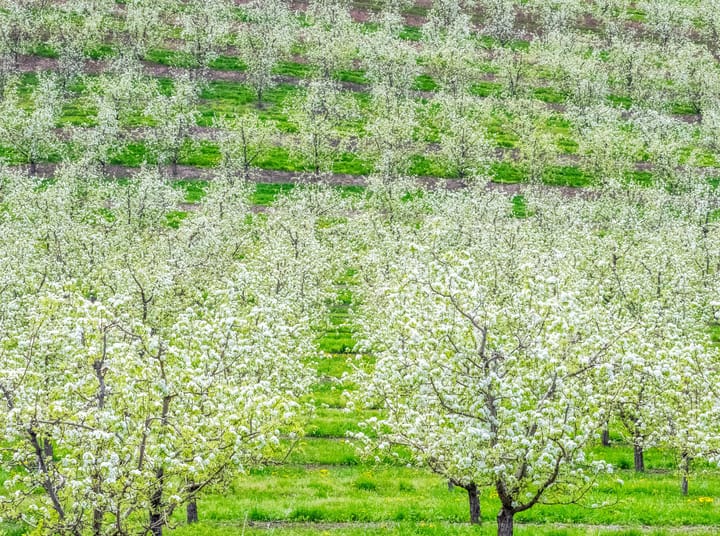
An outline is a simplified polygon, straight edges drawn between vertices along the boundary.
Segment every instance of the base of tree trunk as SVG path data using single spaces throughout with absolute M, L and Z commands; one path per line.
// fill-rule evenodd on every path
M 201 486 L 193 483 L 188 486 L 188 490 L 189 494 L 188 502 L 186 508 L 186 520 L 188 524 L 199 523 L 199 517 L 197 501 L 197 494 L 200 490 Z
M 481 524 L 481 510 L 478 492 L 477 487 L 475 483 L 472 483 L 466 487 L 468 494 L 469 505 L 470 519 L 470 523 L 476 525 Z
M 635 444 L 634 449 L 634 468 L 636 472 L 645 472 L 644 460 L 644 456 L 643 447 Z
M 150 533 L 154 536 L 163 536 L 163 527 L 164 523 L 160 514 L 150 514 Z
M 187 524 L 191 524 L 199 522 L 199 517 L 198 512 L 197 503 L 195 499 L 191 499 L 187 505 L 186 512 Z
M 514 529 L 514 513 L 510 510 L 503 508 L 498 515 L 497 519 L 498 531 L 498 536 L 512 536 Z
M 604 447 L 609 447 L 610 445 L 610 440 L 609 429 L 607 425 L 603 428 L 602 433 L 602 439 L 601 439 L 603 448 Z
M 101 535 L 103 526 L 104 514 L 103 510 L 99 509 L 95 509 L 93 512 L 92 535 Z
M 682 479 L 681 486 L 681 491 L 683 496 L 688 495 L 689 487 L 688 477 L 690 470 L 690 466 L 691 460 L 687 453 L 683 452 L 681 462 Z

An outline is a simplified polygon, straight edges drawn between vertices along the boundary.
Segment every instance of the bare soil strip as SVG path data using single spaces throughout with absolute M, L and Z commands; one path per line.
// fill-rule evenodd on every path
M 339 187 L 352 186 L 366 187 L 368 183 L 365 176 L 342 174 L 324 174 L 320 177 L 316 177 L 309 173 L 257 169 L 252 172 L 251 182 L 263 184 L 322 184 Z M 171 175 L 170 167 L 163 167 L 162 171 L 170 178 L 174 180 L 211 180 L 219 174 L 219 170 L 215 168 L 202 168 L 184 165 L 178 165 L 176 175 Z M 417 177 L 418 182 L 427 188 L 453 190 L 466 188 L 470 185 L 465 181 L 454 179 L 445 179 L 433 177 Z M 525 183 L 504 183 L 488 182 L 485 189 L 506 193 L 510 195 L 516 195 L 529 185 Z M 594 195 L 591 189 L 566 186 L 545 185 L 542 187 L 569 197 Z M 114 165 L 109 165 L 104 168 L 104 174 L 110 177 L 117 178 L 131 177 L 143 168 Z M 53 177 L 60 164 L 38 164 L 37 175 L 44 177 Z M 26 165 L 10 166 L 20 169 L 28 169 Z M 238 173 L 237 177 L 242 176 Z

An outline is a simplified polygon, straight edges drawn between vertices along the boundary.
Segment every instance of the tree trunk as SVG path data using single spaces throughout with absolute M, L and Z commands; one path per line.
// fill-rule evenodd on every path
M 92 532 L 92 536 L 102 536 L 103 533 L 104 509 L 99 507 L 99 505 L 95 505 L 93 509 Z M 93 493 L 98 497 L 100 496 L 103 490 L 103 479 L 98 470 L 93 476 Z
M 689 486 L 688 478 L 690 467 L 690 458 L 686 452 L 682 452 L 681 465 L 682 476 L 681 487 L 681 491 L 683 496 L 688 496 Z
M 199 522 L 199 518 L 198 511 L 196 494 L 201 487 L 196 484 L 189 484 L 188 490 L 190 494 L 188 500 L 186 508 L 186 520 L 188 524 L 191 524 Z
M 58 494 L 58 489 L 51 477 L 47 461 L 44 454 L 42 445 L 37 433 L 33 428 L 28 428 L 27 432 L 38 463 L 38 471 L 45 476 L 42 486 L 46 491 L 53 504 L 53 507 L 61 521 L 65 519 L 65 513 Z
M 609 427 L 607 423 L 606 423 L 603 428 L 602 433 L 602 446 L 605 447 L 609 447 L 610 445 L 610 440 Z
M 49 439 L 45 438 L 43 442 L 43 451 L 46 459 L 51 460 L 55 459 L 54 458 L 54 449 L 52 443 Z
M 173 177 L 177 177 L 178 171 L 178 163 L 177 158 L 174 158 L 171 165 L 171 172 Z
M 511 510 L 503 507 L 497 517 L 498 531 L 498 536 L 513 536 L 514 512 Z
M 468 495 L 469 504 L 470 520 L 470 524 L 477 525 L 481 524 L 481 509 L 477 487 L 475 483 L 472 483 L 466 487 Z
M 634 447 L 634 467 L 636 472 L 645 472 L 643 447 L 639 445 L 635 444 Z
M 29 164 L 30 164 L 29 169 L 29 173 L 31 176 L 35 176 L 37 173 L 37 162 L 36 162 L 33 160 L 31 160 Z
M 93 510 L 93 515 L 92 532 L 93 536 L 102 536 L 102 528 L 104 516 L 103 510 L 97 508 Z
M 251 176 L 251 171 L 252 167 L 247 161 L 244 165 L 244 173 L 243 177 L 246 182 L 250 182 Z
M 186 508 L 186 516 L 188 524 L 193 524 L 199 522 L 198 509 L 196 500 L 193 496 L 189 501 Z
M 150 531 L 153 536 L 163 536 L 163 527 L 162 516 L 157 513 L 150 513 Z
M 164 523 L 162 508 L 163 493 L 164 485 L 164 470 L 159 468 L 156 472 L 157 483 L 150 498 L 149 529 L 152 535 L 153 536 L 162 536 Z

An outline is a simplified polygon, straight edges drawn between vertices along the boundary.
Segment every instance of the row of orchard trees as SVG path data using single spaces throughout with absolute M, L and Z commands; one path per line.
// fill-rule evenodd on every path
M 69 166 L 43 183 L 8 171 L 2 173 L 0 227 L 4 240 L 0 288 L 0 377 L 3 485 L 0 489 L 0 517 L 29 523 L 41 534 L 160 534 L 175 510 L 186 506 L 189 521 L 197 518 L 196 496 L 256 465 L 273 461 L 303 429 L 304 399 L 313 381 L 313 343 L 332 279 L 352 265 L 360 269 L 356 318 L 363 350 L 374 357 L 372 366 L 355 371 L 356 405 L 371 403 L 382 416 L 365 424 L 375 433 L 358 435 L 368 452 L 378 455 L 399 444 L 409 448 L 414 460 L 467 490 L 472 521 L 480 520 L 479 495 L 491 487 L 500 498 L 499 535 L 511 535 L 514 515 L 540 503 L 592 501 L 595 477 L 612 468 L 589 453 L 607 423 L 624 425 L 636 451 L 659 444 L 676 452 L 685 492 L 693 460 L 717 461 L 720 451 L 720 354 L 708 332 L 718 321 L 720 278 L 719 201 L 713 189 L 673 195 L 652 189 L 593 191 L 573 199 L 529 188 L 513 205 L 505 195 L 477 188 L 456 192 L 422 192 L 414 182 L 371 178 L 368 196 L 344 198 L 323 187 L 308 188 L 283 200 L 264 215 L 251 212 L 245 184 L 218 179 L 201 205 L 180 213 L 178 192 L 157 174 L 145 171 L 123 184 L 93 176 L 91 169 Z
M 680 190 L 716 171 L 720 157 L 720 113 L 708 112 L 696 125 L 657 112 L 638 108 L 628 111 L 605 105 L 570 107 L 560 116 L 540 102 L 522 98 L 481 98 L 465 93 L 438 92 L 432 100 L 418 100 L 407 94 L 384 86 L 371 94 L 369 103 L 331 80 L 308 80 L 281 105 L 284 121 L 279 124 L 256 109 L 235 110 L 227 116 L 218 113 L 206 128 L 209 103 L 201 98 L 208 81 L 178 73 L 170 85 L 145 75 L 139 63 L 121 57 L 104 74 L 85 78 L 83 93 L 66 93 L 56 76 L 43 75 L 35 82 L 17 79 L 8 83 L 0 105 L 0 147 L 7 159 L 28 164 L 31 176 L 47 161 L 77 161 L 103 169 L 113 162 L 133 163 L 132 152 L 141 147 L 141 158 L 177 176 L 180 163 L 212 146 L 219 155 L 218 164 L 249 179 L 254 169 L 280 148 L 315 176 L 330 173 L 350 156 L 369 170 L 386 175 L 400 176 L 410 173 L 421 156 L 436 166 L 441 175 L 466 181 L 486 177 L 507 165 L 530 182 L 542 182 L 563 166 L 572 166 L 594 182 L 621 183 L 636 175 L 650 175 L 655 183 Z M 81 125 L 67 123 L 62 114 L 79 109 L 85 115 Z M 563 135 L 554 132 L 556 123 L 563 125 Z
M 314 326 L 323 311 L 325 282 L 332 279 L 332 261 L 322 256 L 329 251 L 316 224 L 318 202 L 310 199 L 259 217 L 248 210 L 246 188 L 219 181 L 203 205 L 184 220 L 177 191 L 155 173 L 143 172 L 123 185 L 98 179 L 85 169 L 71 168 L 62 170 L 50 183 L 40 183 L 3 170 L 0 186 L 2 249 L 0 295 L 0 461 L 4 481 L 0 489 L 0 519 L 18 521 L 36 528 L 37 534 L 160 534 L 174 511 L 187 505 L 188 521 L 197 519 L 196 497 L 210 486 L 230 481 L 237 474 L 279 456 L 302 430 L 302 419 L 309 409 L 302 401 L 313 380 Z
M 511 535 L 515 515 L 539 504 L 578 502 L 594 504 L 593 489 L 597 475 L 612 468 L 588 453 L 608 421 L 620 429 L 639 456 L 647 446 L 662 446 L 675 452 L 685 494 L 693 459 L 717 461 L 720 445 L 718 386 L 720 382 L 720 354 L 709 333 L 718 320 L 720 280 L 720 243 L 718 232 L 718 198 L 697 192 L 687 197 L 672 197 L 656 192 L 622 191 L 569 200 L 535 191 L 512 211 L 505 196 L 452 194 L 417 197 L 414 208 L 380 224 L 367 223 L 367 255 L 362 256 L 364 282 L 357 319 L 364 337 L 364 348 L 375 357 L 373 366 L 355 373 L 363 393 L 355 401 L 382 409 L 382 417 L 363 423 L 373 434 L 358 433 L 369 453 L 381 457 L 400 445 L 409 448 L 414 460 L 468 491 L 471 521 L 480 522 L 479 494 L 489 489 L 499 496 L 498 535 Z
M 44 1 L 21 1 L 0 10 L 6 35 L 0 47 L 8 56 L 0 82 L 0 149 L 6 158 L 29 164 L 31 175 L 45 161 L 82 160 L 104 168 L 110 162 L 128 162 L 141 144 L 141 158 L 169 167 L 173 175 L 192 151 L 209 149 L 199 142 L 217 143 L 222 160 L 249 177 L 251 168 L 280 147 L 290 152 L 290 158 L 319 177 L 351 159 L 359 169 L 394 175 L 408 174 L 427 156 L 423 172 L 467 180 L 493 172 L 521 176 L 537 183 L 569 168 L 599 182 L 619 182 L 651 174 L 656 182 L 677 190 L 714 172 L 720 161 L 720 73 L 714 54 L 682 32 L 671 43 L 656 42 L 626 23 L 606 34 L 569 31 L 583 9 L 573 2 L 531 3 L 532 19 L 551 28 L 530 41 L 527 49 L 487 44 L 478 38 L 474 9 L 483 13 L 482 32 L 491 32 L 505 46 L 517 32 L 513 21 L 518 12 L 507 2 L 436 1 L 428 12 L 419 43 L 404 39 L 404 19 L 399 14 L 409 2 L 388 2 L 369 28 L 352 21 L 349 4 L 332 0 L 311 1 L 302 19 L 282 0 L 244 4 L 239 15 L 225 2 L 129 2 L 121 9 L 113 2 L 65 2 L 61 9 Z M 186 48 L 203 68 L 223 51 L 240 58 L 245 65 L 243 79 L 255 93 L 257 109 L 240 105 L 219 110 L 203 99 L 210 74 L 198 68 L 175 73 L 171 84 L 151 78 L 140 60 L 161 46 Z M 269 90 L 279 81 L 276 69 L 282 60 L 306 61 L 311 75 L 268 115 L 262 109 Z M 54 41 L 55 32 L 67 39 L 96 39 L 95 45 L 71 45 L 73 51 L 101 48 L 105 38 L 116 44 L 115 54 L 91 70 Z M 36 52 L 46 46 L 58 50 L 57 74 L 34 80 L 19 75 L 23 53 Z M 559 109 L 532 98 L 540 90 L 564 94 L 566 104 Z M 622 2 L 600 2 L 609 20 L 623 20 Z M 342 85 L 338 79 L 352 69 L 368 83 L 361 87 Z M 418 94 L 415 84 L 422 74 L 431 75 L 436 91 Z M 489 98 L 478 97 L 489 76 L 501 89 Z M 118 35 L 100 38 L 96 34 L 106 26 Z M 666 112 L 694 112 L 685 120 Z M 64 119 L 67 112 L 83 114 L 83 119 Z M 68 29 L 65 24 L 86 26 Z
M 706 0 L 692 7 L 683 2 L 652 1 L 636 5 L 646 19 L 643 23 L 630 20 L 631 6 L 624 0 L 587 3 L 576 1 L 532 1 L 521 5 L 508 0 L 435 0 L 419 28 L 419 42 L 408 41 L 402 11 L 414 3 L 405 1 L 384 2 L 379 13 L 368 14 L 373 27 L 353 21 L 350 2 L 342 0 L 311 0 L 300 17 L 289 0 L 250 2 L 237 6 L 229 0 L 148 1 L 132 0 L 121 7 L 109 0 L 71 0 L 58 6 L 45 0 L 5 0 L 0 16 L 5 31 L 0 35 L 0 86 L 21 65 L 23 56 L 40 52 L 57 55 L 57 69 L 68 84 L 85 68 L 88 57 L 126 55 L 136 59 L 157 59 L 158 51 L 186 54 L 177 61 L 205 69 L 222 55 L 235 56 L 244 66 L 246 78 L 260 102 L 278 80 L 277 67 L 300 56 L 317 77 L 329 79 L 359 68 L 369 83 L 384 90 L 409 91 L 419 73 L 430 75 L 438 86 L 455 94 L 491 77 L 501 84 L 503 92 L 511 96 L 529 95 L 535 87 L 549 85 L 577 105 L 604 103 L 609 96 L 647 106 L 665 109 L 679 103 L 694 114 L 717 108 L 716 93 L 719 77 L 716 58 L 720 20 L 715 0 Z M 513 44 L 518 37 L 529 41 L 526 47 Z
M 24 45 L 1 44 L 10 56 L 0 87 L 0 150 L 5 158 L 29 164 L 31 174 L 45 161 L 82 160 L 102 168 L 112 162 L 134 162 L 139 145 L 141 157 L 177 172 L 179 163 L 217 144 L 223 163 L 232 164 L 248 178 L 250 169 L 282 146 L 296 163 L 318 176 L 352 160 L 361 170 L 401 176 L 415 170 L 466 180 L 487 175 L 489 169 L 507 179 L 507 163 L 513 176 L 540 183 L 568 167 L 595 181 L 618 182 L 651 174 L 656 182 L 677 190 L 716 170 L 720 159 L 720 72 L 713 54 L 688 38 L 662 44 L 634 34 L 626 24 L 607 36 L 555 30 L 531 40 L 527 49 L 482 44 L 469 2 L 437 1 L 429 12 L 418 43 L 403 39 L 402 2 L 389 2 L 369 29 L 352 21 L 348 4 L 326 0 L 311 2 L 302 20 L 283 1 L 243 4 L 242 15 L 233 19 L 231 7 L 219 1 L 209 5 L 131 2 L 121 9 L 114 3 L 65 2 L 57 17 L 72 25 L 84 20 L 93 27 L 59 31 L 68 39 L 89 38 L 100 24 L 92 18 L 104 12 L 122 44 L 115 53 L 88 71 L 83 61 L 70 61 L 51 37 L 57 25 L 45 20 L 42 13 L 59 11 L 45 2 L 10 2 L 2 12 L 8 39 L 20 39 Z M 239 104 L 235 109 L 204 100 L 215 88 L 206 84 L 212 74 L 196 68 L 172 73 L 173 82 L 154 80 L 140 60 L 161 45 L 190 47 L 205 68 L 228 44 L 215 33 L 230 32 L 235 46 L 228 54 L 237 55 L 246 66 L 241 79 L 254 91 L 256 108 Z M 309 75 L 284 103 L 274 103 L 273 114 L 262 110 L 269 90 L 278 83 L 277 65 L 290 59 L 307 62 Z M 45 47 L 58 48 L 57 73 L 38 78 L 20 76 L 22 55 Z M 475 6 L 494 22 L 487 27 L 501 36 L 498 26 L 513 9 L 501 2 Z M 532 98 L 537 92 L 557 92 L 567 97 L 562 108 Z M 338 78 L 355 68 L 368 84 L 344 86 Z M 416 83 L 423 74 L 431 75 L 436 89 L 418 94 Z M 479 97 L 489 76 L 500 89 L 490 97 Z M 605 3 L 607 16 L 618 18 L 620 4 Z M 550 5 L 552 12 L 579 7 L 572 2 Z M 550 13 L 532 19 L 557 25 Z M 684 118 L 669 113 L 673 108 L 694 113 Z M 150 41 L 143 53 L 131 48 Z M 557 15 L 558 20 L 574 21 L 574 16 Z M 223 17 L 224 26 L 208 19 Z

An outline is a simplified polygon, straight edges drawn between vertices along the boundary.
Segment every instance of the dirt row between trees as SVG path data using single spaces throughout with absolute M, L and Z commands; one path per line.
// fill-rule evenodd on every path
M 251 174 L 250 182 L 260 184 L 292 184 L 296 185 L 323 184 L 336 187 L 367 187 L 368 183 L 366 176 L 343 174 L 324 174 L 317 178 L 312 174 L 274 170 L 254 169 Z M 169 179 L 180 181 L 206 180 L 211 181 L 221 173 L 217 168 L 202 168 L 178 164 L 176 175 L 172 175 L 170 166 L 164 166 L 160 169 Z M 468 188 L 471 184 L 457 179 L 444 179 L 432 177 L 416 177 L 419 184 L 430 189 L 444 189 L 452 191 Z M 110 178 L 126 178 L 131 177 L 142 171 L 143 168 L 117 165 L 107 165 L 101 171 Z M 517 195 L 530 185 L 526 183 L 508 183 L 488 182 L 485 186 L 486 190 L 501 192 L 510 195 Z M 598 195 L 590 189 L 565 186 L 539 185 L 543 188 L 570 197 L 583 196 L 587 197 Z M 46 164 L 37 165 L 37 176 L 52 178 L 61 164 Z M 28 165 L 19 165 L 12 168 L 27 170 Z M 243 174 L 238 172 L 233 175 L 241 180 Z M 158 169 L 158 166 L 148 166 L 148 169 Z

